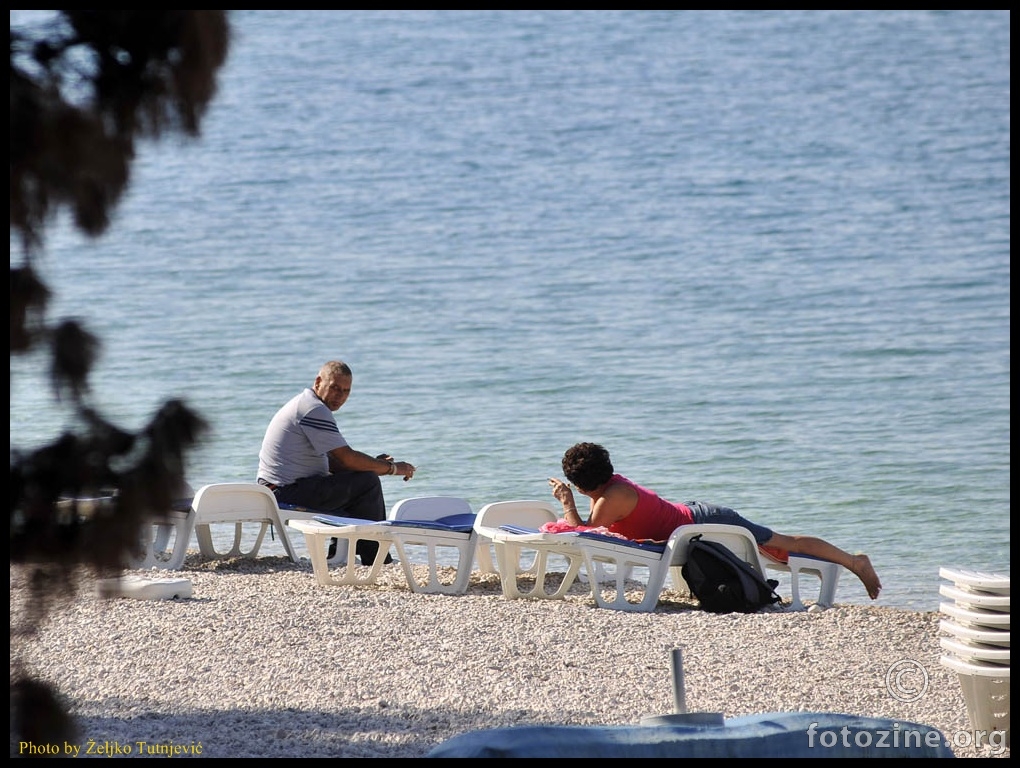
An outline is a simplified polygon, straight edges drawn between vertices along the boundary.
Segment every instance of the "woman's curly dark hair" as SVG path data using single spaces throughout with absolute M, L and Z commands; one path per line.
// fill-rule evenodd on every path
M 592 491 L 610 480 L 614 473 L 614 469 L 610 459 L 609 452 L 601 445 L 588 442 L 582 442 L 574 445 L 565 452 L 561 463 L 564 474 L 569 482 L 582 491 Z

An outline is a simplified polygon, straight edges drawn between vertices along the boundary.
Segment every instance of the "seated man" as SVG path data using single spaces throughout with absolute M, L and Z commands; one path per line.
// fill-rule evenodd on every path
M 386 453 L 373 457 L 352 448 L 340 432 L 332 414 L 345 403 L 351 392 L 353 375 L 349 366 L 340 360 L 323 364 L 311 388 L 306 388 L 277 411 L 266 431 L 259 455 L 258 482 L 271 490 L 279 503 L 301 506 L 334 515 L 377 521 L 385 519 L 386 508 L 379 475 L 401 475 L 407 482 L 414 475 L 415 467 L 407 462 L 398 462 Z M 359 541 L 357 554 L 363 565 L 372 565 L 378 552 L 378 541 Z M 337 540 L 332 539 L 329 556 L 334 556 Z

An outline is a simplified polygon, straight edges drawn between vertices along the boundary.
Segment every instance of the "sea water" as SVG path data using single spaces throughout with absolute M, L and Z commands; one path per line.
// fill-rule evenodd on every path
M 189 484 L 254 480 L 261 437 L 276 408 L 313 381 L 321 362 L 340 357 L 355 370 L 353 395 L 336 417 L 351 445 L 370 454 L 387 452 L 420 468 L 411 482 L 383 477 L 388 506 L 407 495 L 456 495 L 478 508 L 496 499 L 547 498 L 564 449 L 582 439 L 606 445 L 618 471 L 669 498 L 722 503 L 782 533 L 819 535 L 845 549 L 869 553 L 885 586 L 879 605 L 936 611 L 942 565 L 1010 572 L 1010 11 L 634 11 L 232 11 L 233 44 L 199 140 L 141 143 L 129 188 L 106 235 L 92 242 L 58 218 L 37 267 L 55 293 L 50 318 L 80 317 L 104 342 L 92 394 L 105 415 L 131 429 L 145 422 L 170 397 L 183 397 L 212 427 L 189 463 Z M 38 446 L 73 424 L 51 394 L 43 360 L 33 355 L 11 361 L 11 448 Z M 869 603 L 862 587 L 847 574 L 836 596 L 840 602 Z M 22 257 L 12 236 L 11 266 Z

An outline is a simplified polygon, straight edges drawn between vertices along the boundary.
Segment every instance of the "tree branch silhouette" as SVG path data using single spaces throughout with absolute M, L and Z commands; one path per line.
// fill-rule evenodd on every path
M 96 239 L 108 229 L 112 212 L 128 187 L 138 140 L 176 133 L 198 138 L 204 113 L 216 93 L 216 78 L 228 54 L 230 29 L 226 10 L 126 11 L 13 12 L 10 39 L 10 227 L 19 244 L 21 263 L 11 257 L 10 304 L 10 357 L 43 350 L 55 399 L 73 410 L 75 427 L 30 451 L 11 444 L 10 544 L 12 576 L 16 567 L 28 586 L 27 598 L 11 615 L 12 740 L 51 743 L 76 739 L 76 727 L 52 685 L 34 677 L 21 651 L 57 607 L 76 595 L 82 573 L 109 575 L 122 571 L 138 551 L 143 527 L 165 516 L 185 484 L 185 457 L 207 429 L 205 421 L 179 400 L 168 400 L 137 433 L 121 429 L 103 417 L 90 403 L 88 378 L 100 350 L 100 340 L 74 319 L 50 321 L 46 312 L 51 293 L 35 266 L 44 252 L 45 232 L 60 211 L 68 209 L 78 230 Z M 74 500 L 100 496 L 111 501 L 88 513 Z M 16 27 L 15 14 L 30 14 Z

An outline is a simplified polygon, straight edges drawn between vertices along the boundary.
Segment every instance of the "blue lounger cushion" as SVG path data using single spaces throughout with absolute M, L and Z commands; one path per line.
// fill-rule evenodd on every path
M 552 535 L 561 535 L 577 536 L 598 541 L 602 541 L 642 550 L 661 553 L 665 550 L 666 542 L 658 542 L 647 540 L 632 540 L 589 531 L 563 531 Z M 499 530 L 521 535 L 543 533 L 539 529 L 509 524 L 500 525 Z
M 408 527 L 468 533 L 472 532 L 475 515 L 466 513 L 447 516 L 434 521 L 420 520 L 391 520 L 375 521 L 324 514 L 317 514 L 312 517 L 315 521 L 335 526 L 364 525 L 376 525 L 394 527 Z
M 283 510 L 310 513 L 316 513 L 319 511 L 299 505 L 283 503 L 278 503 L 278 509 Z
M 475 518 L 474 513 L 463 513 L 443 517 L 436 520 L 385 520 L 381 524 L 397 527 L 409 527 L 451 531 L 455 532 L 468 533 L 472 531 Z
M 633 540 L 587 531 L 581 531 L 578 535 L 583 538 L 599 541 L 602 541 L 621 546 L 633 548 L 645 551 L 661 553 L 665 551 L 666 542 L 658 542 L 647 540 Z
M 350 518 L 339 516 L 324 514 L 315 514 L 312 519 L 321 523 L 340 527 L 343 526 L 376 524 L 376 521 L 366 520 L 358 518 Z M 297 510 L 303 509 L 298 507 Z
M 811 555 L 790 551 L 792 552 L 788 552 L 788 557 L 794 557 L 817 561 L 821 562 L 830 563 L 834 562 L 823 558 Z
M 461 533 L 470 533 L 474 526 L 474 514 L 463 514 L 461 515 L 448 515 L 437 520 L 363 520 L 357 517 L 341 517 L 337 515 L 313 515 L 312 520 L 330 525 L 379 525 L 402 526 L 408 528 L 431 528 L 435 530 L 451 530 Z

